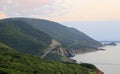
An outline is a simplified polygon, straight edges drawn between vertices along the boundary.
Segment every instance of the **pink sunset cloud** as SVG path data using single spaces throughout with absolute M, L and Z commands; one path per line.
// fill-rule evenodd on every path
M 0 19 L 6 18 L 8 16 L 4 13 L 0 13 Z
M 1 9 L 0 7 L 0 12 L 5 12 L 5 14 L 7 14 L 9 16 L 26 16 L 24 15 L 29 16 L 35 14 L 39 14 L 43 11 L 40 10 L 45 6 L 49 4 L 51 0 L 2 0 L 0 1 Z
M 19 3 L 23 6 L 21 7 L 30 8 L 37 8 L 45 5 L 49 3 L 51 1 L 49 0 L 20 0 Z
M 69 6 L 66 6 L 65 2 L 63 1 L 65 0 L 1 0 L 0 3 L 1 7 L 0 8 L 0 12 L 4 12 L 8 17 L 27 17 L 36 16 L 48 18 L 49 16 L 49 18 L 54 17 L 62 16 L 69 11 L 68 8 L 69 10 Z

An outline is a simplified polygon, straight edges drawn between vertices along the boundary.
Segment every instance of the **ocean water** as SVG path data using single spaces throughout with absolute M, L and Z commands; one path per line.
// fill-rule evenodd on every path
M 118 46 L 107 46 L 103 48 L 107 50 L 101 50 L 96 52 L 92 52 L 83 54 L 77 54 L 75 57 L 71 58 L 77 60 L 78 63 L 84 62 L 85 63 L 90 63 L 95 65 L 106 74 L 120 74 L 120 44 L 116 45 Z

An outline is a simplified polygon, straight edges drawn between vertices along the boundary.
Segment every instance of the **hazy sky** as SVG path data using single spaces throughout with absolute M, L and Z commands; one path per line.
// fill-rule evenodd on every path
M 87 21 L 83 22 L 64 22 L 61 24 L 67 25 L 67 26 L 76 28 L 81 31 L 85 33 L 95 39 L 101 41 L 108 40 L 109 41 L 114 41 L 114 40 L 118 41 L 116 40 L 120 41 L 120 21 L 95 21 L 97 22 L 93 21 L 85 22 Z
M 31 17 L 45 19 L 52 20 L 57 22 L 61 22 L 66 25 L 75 27 L 76 28 L 83 31 L 84 32 L 94 38 L 98 40 L 107 39 L 114 40 L 114 39 L 118 40 L 118 39 L 120 40 L 119 30 L 120 26 L 120 0 L 0 0 L 0 19 L 12 17 Z M 107 38 L 108 37 L 110 38 Z
M 0 18 L 9 17 L 17 17 L 15 16 L 22 17 L 20 16 L 33 17 L 44 18 L 57 21 L 89 21 L 94 20 L 116 20 L 120 19 L 120 0 L 0 0 Z

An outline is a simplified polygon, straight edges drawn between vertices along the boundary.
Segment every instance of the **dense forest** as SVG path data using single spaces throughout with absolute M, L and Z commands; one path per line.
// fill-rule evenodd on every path
M 83 63 L 83 64 L 67 63 L 57 62 L 53 62 L 47 61 L 43 59 L 42 59 L 39 57 L 26 54 L 18 52 L 13 49 L 12 49 L 4 44 L 0 42 L 0 74 L 96 74 L 97 69 L 94 65 L 88 64 Z

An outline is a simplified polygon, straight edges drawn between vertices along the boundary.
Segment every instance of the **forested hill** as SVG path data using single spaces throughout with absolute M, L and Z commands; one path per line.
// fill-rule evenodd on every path
M 72 50 L 68 48 L 73 48 L 73 49 L 77 48 L 88 47 L 94 47 L 102 45 L 98 42 L 89 37 L 83 33 L 75 29 L 66 27 L 57 23 L 49 21 L 37 19 L 21 18 L 16 18 L 12 19 L 8 19 L 0 20 L 0 74 L 96 74 L 99 70 L 93 65 L 84 63 L 82 64 L 68 63 L 70 59 L 67 57 L 71 55 L 73 50 Z M 48 59 L 54 61 L 60 61 L 58 62 L 52 62 L 44 60 L 44 59 Z M 46 58 L 42 59 L 39 57 L 42 56 L 42 55 Z M 63 63 L 63 60 L 67 61 Z M 48 54 L 49 55 L 45 56 L 44 55 Z M 44 53 L 47 52 L 46 54 Z
M 0 42 L 0 74 L 96 74 L 96 72 L 98 69 L 94 66 L 90 64 L 77 64 L 67 63 L 53 62 L 49 62 L 42 59 L 38 57 L 34 56 L 21 53 L 16 51 L 12 49 L 6 45 Z
M 87 47 L 94 47 L 101 46 L 101 44 L 97 41 L 91 38 L 85 34 L 73 28 L 67 27 L 55 22 L 50 21 L 46 20 L 39 19 L 27 18 L 14 18 L 12 19 L 6 19 L 9 20 L 17 20 L 21 21 L 20 20 L 25 22 L 31 25 L 35 28 L 39 30 L 44 32 L 52 37 L 58 41 L 63 45 L 68 48 L 70 48 L 77 49 Z
M 15 20 L 13 21 L 4 20 L 0 20 L 0 41 L 4 43 L 10 47 L 22 52 L 27 53 L 34 55 L 42 55 L 44 50 L 51 44 L 52 38 L 48 35 L 43 32 L 38 30 L 34 28 L 30 25 L 29 24 L 22 21 Z
M 58 46 L 62 47 L 62 45 L 50 36 L 43 32 L 35 28 L 28 23 L 25 22 L 20 20 L 0 20 L 0 42 L 1 42 L 14 49 L 23 53 L 34 55 L 41 57 L 44 56 L 45 59 L 53 61 L 64 61 L 68 60 L 67 53 L 70 50 L 63 49 L 62 52 L 63 50 L 65 51 L 61 53 L 57 51 L 61 49 L 58 49 Z

